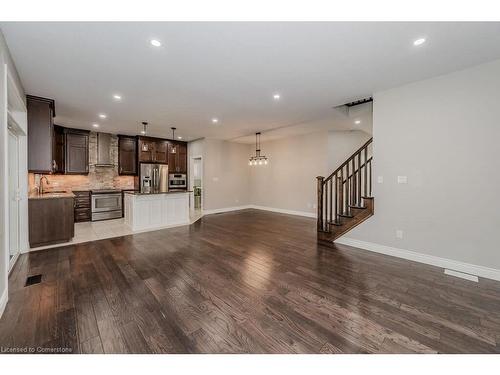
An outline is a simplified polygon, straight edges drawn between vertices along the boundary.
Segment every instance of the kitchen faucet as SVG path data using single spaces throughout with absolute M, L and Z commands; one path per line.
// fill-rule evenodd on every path
M 43 194 L 44 191 L 43 186 L 43 179 L 45 179 L 45 180 L 48 186 L 49 184 L 50 186 L 50 183 L 45 175 L 44 175 L 40 178 L 39 183 L 39 194 Z

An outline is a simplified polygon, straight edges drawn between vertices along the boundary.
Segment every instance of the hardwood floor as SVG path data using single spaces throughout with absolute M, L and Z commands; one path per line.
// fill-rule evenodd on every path
M 477 283 L 446 276 L 441 269 L 340 245 L 333 249 L 316 244 L 315 220 L 255 210 L 236 212 L 206 216 L 193 225 L 40 251 L 21 256 L 9 279 L 10 301 L 0 322 L 0 347 L 5 348 L 41 347 L 46 351 L 67 348 L 76 353 L 438 353 L 500 353 L 500 283 L 482 279 Z M 26 276 L 43 274 L 42 283 L 25 287 Z

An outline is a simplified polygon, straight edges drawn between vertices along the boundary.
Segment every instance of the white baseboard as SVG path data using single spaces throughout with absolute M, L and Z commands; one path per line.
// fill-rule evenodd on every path
M 378 244 L 344 237 L 342 237 L 334 241 L 337 243 L 359 248 L 383 254 L 397 257 L 446 269 L 453 270 L 476 276 L 500 281 L 500 270 L 453 260 L 420 253 L 408 250 L 401 249 Z
M 237 206 L 229 207 L 214 209 L 207 210 L 203 210 L 202 214 L 205 215 L 220 213 L 235 211 L 252 208 L 250 205 L 245 205 L 241 206 Z
M 280 213 L 307 217 L 316 218 L 316 214 L 308 212 L 303 211 L 299 211 L 289 210 L 271 207 L 254 205 L 246 205 L 242 206 L 236 206 L 217 209 L 207 210 L 203 210 L 203 215 L 207 215 L 212 214 L 219 213 L 249 209 L 253 209 L 262 210 Z
M 3 292 L 0 298 L 0 318 L 1 318 L 6 307 L 8 300 L 8 292 L 7 287 Z
M 283 209 L 271 207 L 254 205 L 251 205 L 250 208 L 261 210 L 269 211 L 286 214 L 300 216 L 308 217 L 312 218 L 316 218 L 317 214 L 303 211 L 298 211 Z

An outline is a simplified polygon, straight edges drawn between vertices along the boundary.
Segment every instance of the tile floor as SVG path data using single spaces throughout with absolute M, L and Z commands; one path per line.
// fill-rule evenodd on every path
M 55 247 L 80 243 L 127 235 L 135 233 L 144 232 L 146 231 L 132 231 L 125 223 L 123 218 L 116 219 L 92 222 L 75 223 L 75 234 L 73 238 L 70 242 L 34 248 L 29 249 L 31 250 L 40 250 Z M 203 216 L 201 210 L 190 211 L 190 225 Z M 177 224 L 170 227 L 178 226 Z M 159 229 L 151 229 L 155 231 Z

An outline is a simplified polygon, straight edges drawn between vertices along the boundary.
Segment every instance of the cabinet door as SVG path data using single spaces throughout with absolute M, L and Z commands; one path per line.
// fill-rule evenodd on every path
M 177 150 L 177 172 L 182 173 L 187 173 L 187 148 L 186 144 L 179 144 Z
M 152 162 L 156 160 L 154 160 L 155 154 L 155 143 L 152 141 L 141 139 L 139 141 L 139 161 L 142 162 Z
M 177 151 L 176 144 L 172 142 L 168 142 L 168 165 L 169 173 L 171 173 L 176 172 L 177 166 Z M 174 151 L 175 148 L 175 153 Z
M 64 161 L 65 157 L 65 145 L 63 128 L 54 124 L 53 141 L 53 173 L 58 173 L 63 174 L 65 171 Z
M 168 142 L 166 141 L 156 141 L 155 148 L 155 160 L 153 161 L 160 163 L 168 163 Z
M 65 168 L 66 174 L 87 174 L 89 170 L 88 145 L 89 135 L 84 133 L 79 133 L 67 132 L 65 138 L 65 145 L 66 149 Z
M 137 142 L 135 137 L 123 137 L 119 136 L 119 175 L 137 175 Z
M 51 173 L 53 164 L 52 146 L 53 142 L 53 128 L 54 102 L 49 99 L 27 96 L 27 111 L 28 133 L 28 169 L 30 172 Z

